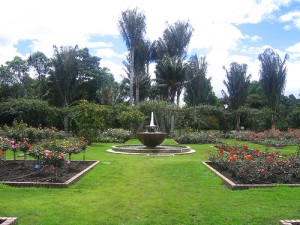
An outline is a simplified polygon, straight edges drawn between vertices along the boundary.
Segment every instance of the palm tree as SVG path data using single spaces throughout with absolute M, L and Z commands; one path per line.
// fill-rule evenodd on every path
M 235 62 L 234 62 L 230 64 L 230 68 L 229 72 L 225 67 L 223 67 L 226 72 L 226 75 L 227 81 L 224 80 L 223 82 L 227 89 L 228 94 L 223 90 L 222 89 L 222 93 L 224 97 L 224 101 L 228 104 L 228 108 L 234 110 L 236 113 L 236 123 L 235 127 L 238 132 L 240 129 L 240 114 L 239 110 L 245 103 L 247 98 L 251 75 L 247 75 L 247 70 L 248 66 L 245 64 L 239 64 Z
M 201 104 L 205 104 L 213 102 L 213 98 L 215 97 L 214 93 L 212 90 L 211 82 L 211 78 L 206 78 L 208 64 L 206 61 L 206 57 L 202 57 L 198 58 L 198 57 L 199 56 L 195 55 L 190 58 L 189 63 L 189 67 L 187 75 L 187 80 L 185 84 L 185 95 L 184 99 L 187 104 L 187 105 L 192 106 L 200 105 Z
M 287 69 L 285 65 L 287 58 L 288 60 L 288 56 L 286 53 L 283 62 L 277 53 L 269 48 L 264 51 L 264 53 L 260 54 L 258 58 L 261 63 L 260 70 L 260 77 L 259 81 L 263 89 L 269 106 L 272 111 L 271 125 L 272 129 L 276 129 L 276 111 L 279 101 L 281 94 L 283 94 L 285 88 L 287 72 Z
M 159 40 L 155 42 L 155 57 L 157 60 L 161 59 L 166 55 L 168 55 L 172 57 L 176 56 L 181 57 L 185 60 L 188 45 L 190 41 L 193 32 L 193 28 L 191 26 L 188 22 L 177 21 L 176 23 L 172 25 L 168 25 L 168 27 L 164 30 L 163 35 L 163 37 L 158 39 Z
M 142 40 L 145 33 L 145 29 L 146 25 L 145 21 L 146 19 L 144 14 L 139 12 L 138 11 L 136 7 L 135 9 L 131 10 L 127 10 L 121 13 L 121 17 L 119 21 L 119 28 L 127 47 L 128 48 L 130 57 L 129 56 L 130 68 L 130 105 L 133 105 L 133 94 L 134 72 L 134 66 L 135 62 L 134 61 L 135 57 L 134 54 L 137 47 L 141 40 Z
M 170 57 L 166 55 L 163 59 L 157 62 L 155 74 L 156 74 L 156 82 L 158 86 L 163 92 L 162 91 L 163 97 L 163 99 L 169 101 L 170 103 L 174 103 L 176 94 L 177 96 L 177 103 L 179 106 L 179 96 L 182 89 L 183 81 L 184 83 L 186 75 L 187 69 L 187 64 L 183 61 L 181 57 Z
M 170 25 L 164 30 L 163 37 L 158 39 L 159 40 L 153 43 L 154 47 L 153 58 L 157 60 L 156 73 L 156 81 L 159 89 L 162 91 L 163 99 L 169 99 L 170 102 L 174 103 L 175 95 L 177 95 L 177 103 L 179 106 L 180 95 L 184 86 L 186 75 L 186 65 L 183 61 L 185 58 L 188 45 L 194 29 L 190 26 L 189 22 L 185 22 L 177 21 L 174 25 Z M 167 86 L 167 89 L 162 88 Z M 178 72 L 180 74 L 173 74 Z M 169 81 L 166 79 L 170 79 Z M 167 66 L 164 68 L 162 67 Z

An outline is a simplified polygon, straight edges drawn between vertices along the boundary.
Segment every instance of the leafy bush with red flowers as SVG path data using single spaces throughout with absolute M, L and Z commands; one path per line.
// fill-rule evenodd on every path
M 228 134 L 229 138 L 235 139 L 239 141 L 246 141 L 250 142 L 264 145 L 272 147 L 278 148 L 289 145 L 299 145 L 300 143 L 300 131 L 295 129 L 288 129 L 287 131 L 273 130 L 267 130 L 262 132 L 242 131 L 236 132 L 238 131 L 232 131 Z
M 287 184 L 300 183 L 300 156 L 299 151 L 296 153 L 288 156 L 279 154 L 279 152 L 267 152 L 256 149 L 249 149 L 248 146 L 235 146 L 221 145 L 223 146 L 218 146 L 216 150 L 211 152 L 209 158 L 213 166 L 222 172 L 226 172 L 231 174 L 232 178 L 236 183 L 251 184 L 285 183 Z

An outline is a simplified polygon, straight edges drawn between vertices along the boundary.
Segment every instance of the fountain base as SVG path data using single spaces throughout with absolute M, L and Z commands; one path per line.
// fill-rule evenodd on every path
M 137 155 L 137 154 L 165 156 L 168 155 L 179 155 L 195 153 L 195 150 L 194 150 L 187 146 L 181 146 L 165 145 L 161 145 L 151 148 L 152 147 L 147 147 L 143 145 L 120 145 L 118 146 L 112 146 L 112 148 L 107 150 L 107 152 L 121 154 L 130 154 Z

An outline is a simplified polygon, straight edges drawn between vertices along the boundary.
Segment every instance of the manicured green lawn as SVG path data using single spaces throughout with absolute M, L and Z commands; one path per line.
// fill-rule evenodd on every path
M 105 151 L 114 144 L 106 144 L 98 143 L 88 148 L 86 155 L 87 159 L 100 160 L 99 164 L 76 183 L 67 189 L 33 188 L 19 188 L 0 185 L 0 217 L 18 217 L 20 225 L 45 225 L 49 224 L 82 225 L 101 224 L 148 225 L 203 224 L 278 224 L 279 219 L 300 219 L 300 188 L 282 187 L 233 191 L 224 186 L 222 180 L 204 166 L 201 162 L 207 160 L 208 151 L 212 150 L 212 145 L 190 145 L 197 151 L 196 154 L 167 157 L 110 154 Z M 72 157 L 81 159 L 82 155 Z M 131 144 L 138 142 L 131 140 Z M 167 141 L 167 145 L 173 141 Z

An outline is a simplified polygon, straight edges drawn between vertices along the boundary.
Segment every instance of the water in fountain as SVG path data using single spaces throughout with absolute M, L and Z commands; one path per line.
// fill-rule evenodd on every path
M 109 152 L 115 153 L 130 154 L 152 154 L 166 155 L 185 154 L 192 153 L 196 152 L 189 147 L 185 146 L 162 145 L 159 145 L 163 142 L 167 135 L 166 133 L 158 131 L 158 126 L 154 124 L 154 120 L 153 111 L 151 114 L 151 118 L 150 125 L 146 126 L 147 131 L 145 132 L 139 132 L 138 131 L 137 136 L 139 140 L 143 145 L 129 145 L 113 146 L 112 149 L 106 150 Z

